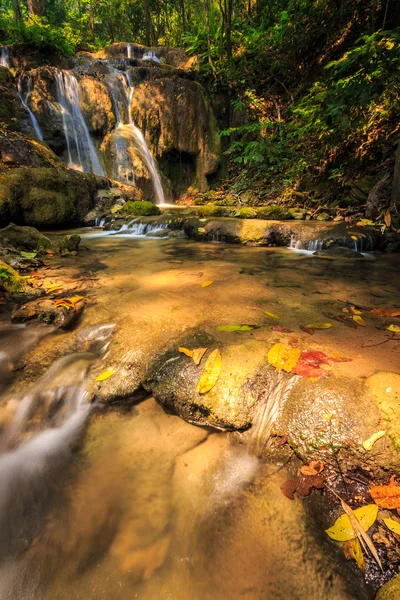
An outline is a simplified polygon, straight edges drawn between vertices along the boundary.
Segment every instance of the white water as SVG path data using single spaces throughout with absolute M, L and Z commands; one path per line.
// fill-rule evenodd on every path
M 30 94 L 32 90 L 32 77 L 28 74 L 23 74 L 19 77 L 17 87 L 18 91 L 18 95 L 24 108 L 26 109 L 29 115 L 31 122 L 33 128 L 37 139 L 43 142 L 43 135 L 40 128 L 39 124 L 34 114 L 30 108 L 28 104 Z M 26 91 L 24 95 L 23 88 L 23 82 L 27 80 Z
M 149 51 L 143 55 L 142 60 L 151 60 L 157 63 L 161 63 L 161 61 L 156 55 L 152 50 Z
M 85 122 L 80 108 L 79 87 L 76 77 L 71 73 L 67 71 L 58 71 L 56 74 L 56 80 L 58 100 L 61 106 L 64 131 L 67 145 L 69 162 L 68 167 L 84 172 L 97 174 L 103 176 L 104 172 L 99 160 L 87 126 Z
M 11 62 L 10 62 L 8 50 L 6 46 L 2 46 L 0 54 L 0 66 L 9 69 L 11 68 Z
M 132 57 L 132 45 L 129 43 L 128 42 L 127 49 L 127 55 L 128 59 L 131 59 Z

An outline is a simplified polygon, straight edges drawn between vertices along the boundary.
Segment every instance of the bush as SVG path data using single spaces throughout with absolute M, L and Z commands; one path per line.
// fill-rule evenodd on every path
M 121 212 L 131 215 L 142 216 L 146 216 L 159 215 L 161 211 L 156 205 L 151 202 L 147 201 L 129 201 L 122 207 Z
M 197 207 L 197 215 L 200 217 L 217 217 L 226 216 L 229 212 L 226 208 L 209 203 L 203 206 Z
M 272 206 L 268 206 L 257 208 L 256 211 L 258 218 L 264 219 L 277 220 L 284 220 L 293 219 L 293 215 L 288 211 L 278 206 L 270 205 Z

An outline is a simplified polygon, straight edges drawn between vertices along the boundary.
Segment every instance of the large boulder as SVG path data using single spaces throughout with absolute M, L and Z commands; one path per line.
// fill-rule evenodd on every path
M 102 82 L 87 76 L 80 78 L 79 85 L 81 100 L 81 110 L 90 132 L 93 136 L 103 136 L 114 128 L 116 121 L 110 92 Z
M 20 167 L 9 169 L 0 174 L 0 223 L 6 224 L 11 220 L 24 225 L 33 225 L 39 227 L 58 227 L 78 225 L 83 222 L 84 217 L 94 205 L 97 190 L 108 185 L 107 180 L 94 175 L 84 174 L 73 170 L 50 168 L 34 168 Z
M 51 67 L 40 67 L 30 72 L 31 82 L 31 91 L 29 95 L 29 105 L 36 117 L 44 139 L 50 147 L 57 155 L 61 155 L 66 148 L 66 142 L 64 132 L 61 107 L 58 101 L 56 78 L 57 70 Z
M 47 145 L 31 138 L 23 133 L 11 131 L 6 131 L 0 130 L 0 167 L 14 167 L 18 166 L 33 167 L 63 167 L 62 163 L 50 149 Z

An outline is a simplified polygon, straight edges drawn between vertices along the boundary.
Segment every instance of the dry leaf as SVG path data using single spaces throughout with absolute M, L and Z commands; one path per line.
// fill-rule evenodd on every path
M 306 326 L 309 329 L 330 329 L 333 325 L 330 323 L 313 323 Z
M 325 354 L 319 351 L 303 351 L 295 367 L 292 372 L 300 376 L 309 377 L 315 379 L 327 377 L 330 373 L 328 371 L 321 369 L 321 365 L 330 365 L 332 362 Z
M 224 326 L 220 326 L 216 327 L 217 331 L 233 332 L 240 331 L 249 331 L 253 329 L 253 327 L 249 325 L 222 325 Z
M 300 329 L 304 332 L 310 335 L 314 335 L 314 331 L 311 329 L 310 329 L 303 325 L 300 325 Z
M 115 371 L 109 369 L 101 373 L 97 378 L 96 376 L 96 381 L 103 381 L 115 374 Z
M 62 285 L 58 284 L 54 284 L 46 288 L 46 294 L 49 294 L 55 291 L 61 290 L 62 289 Z
M 389 331 L 396 333 L 400 333 L 400 326 L 392 324 L 385 328 Z
M 317 475 L 322 472 L 325 466 L 325 463 L 321 461 L 312 461 L 307 465 L 303 466 L 300 470 L 303 475 L 310 476 Z
M 357 315 L 353 315 L 353 320 L 359 325 L 363 327 L 365 327 L 366 326 L 366 322 L 363 320 L 361 316 Z
M 192 358 L 193 354 L 193 351 L 183 347 L 178 347 L 178 351 L 181 353 L 182 353 L 191 358 Z
M 380 431 L 375 433 L 369 438 L 362 443 L 363 446 L 366 451 L 370 451 L 377 440 L 381 439 L 386 433 L 386 431 Z
M 336 541 L 347 541 L 356 538 L 357 536 L 352 523 L 348 514 L 344 507 L 345 514 L 343 514 L 337 519 L 332 527 L 326 530 L 328 536 Z M 367 531 L 374 523 L 377 517 L 378 511 L 378 507 L 374 504 L 370 504 L 352 511 L 352 512 L 365 531 Z
M 192 355 L 193 362 L 197 365 L 199 365 L 204 355 L 208 348 L 198 348 L 193 350 Z
M 288 498 L 293 500 L 295 492 L 300 497 L 305 497 L 309 495 L 314 487 L 318 489 L 322 489 L 325 485 L 324 480 L 321 476 L 317 475 L 312 476 L 298 477 L 289 479 L 282 484 L 280 489 L 284 495 Z
M 287 372 L 291 372 L 296 365 L 300 357 L 301 353 L 300 349 L 286 347 L 283 343 L 277 343 L 269 350 L 268 355 L 268 360 L 270 364 L 274 366 L 277 370 L 279 372 L 283 370 Z
M 388 528 L 389 530 L 398 535 L 400 535 L 400 524 L 399 522 L 389 518 L 384 518 L 383 520 L 385 524 Z
M 393 509 L 400 508 L 400 487 L 396 481 L 396 476 L 392 476 L 388 485 L 384 486 L 371 486 L 370 491 L 371 496 L 375 502 L 380 508 Z
M 352 239 L 356 241 L 358 241 L 358 237 L 353 235 L 352 234 L 351 239 Z
M 209 286 L 214 283 L 213 282 L 212 280 L 208 281 L 204 281 L 201 285 L 202 288 L 204 288 Z
M 200 378 L 197 388 L 197 392 L 201 394 L 205 394 L 213 388 L 217 381 L 221 371 L 222 365 L 222 361 L 220 351 L 218 348 L 211 353 L 206 362 L 204 366 L 204 370 Z
M 387 317 L 395 317 L 400 316 L 400 308 L 385 308 L 379 307 L 381 308 L 374 308 L 369 311 L 372 315 L 376 316 Z
M 278 320 L 280 319 L 280 317 L 273 313 L 268 311 L 264 311 L 264 314 L 271 318 Z
M 388 228 L 391 226 L 391 214 L 389 209 L 385 214 L 384 217 L 384 221 L 385 223 Z
M 343 548 L 346 559 L 354 559 L 361 572 L 365 575 L 365 570 L 366 568 L 365 561 L 361 546 L 358 538 L 354 538 L 356 539 L 346 541 Z
M 379 566 L 383 573 L 383 568 L 376 549 L 371 539 L 367 533 L 367 528 L 361 523 L 361 519 L 358 519 L 355 513 L 351 507 L 342 499 L 340 499 L 342 507 L 345 512 L 348 516 L 350 520 L 352 526 L 354 530 L 361 545 L 365 552 L 368 550 L 374 558 Z

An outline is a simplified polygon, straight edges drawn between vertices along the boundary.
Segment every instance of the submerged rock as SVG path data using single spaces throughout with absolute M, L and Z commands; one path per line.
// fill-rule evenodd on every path
M 348 249 L 350 248 L 331 247 L 314 252 L 314 256 L 317 256 L 322 258 L 341 259 L 339 258 L 350 259 L 364 259 L 364 257 L 361 253 L 354 250 Z
M 59 251 L 62 256 L 67 255 L 72 252 L 77 253 L 78 251 L 81 240 L 81 237 L 77 234 L 72 234 L 70 235 L 66 235 L 63 239 L 59 247 Z

